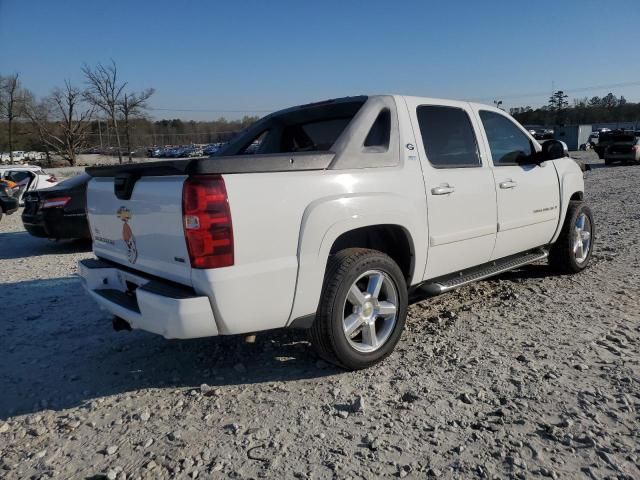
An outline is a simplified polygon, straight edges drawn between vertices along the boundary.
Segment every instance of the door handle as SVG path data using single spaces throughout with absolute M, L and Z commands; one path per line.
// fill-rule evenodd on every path
M 509 179 L 509 180 L 504 181 L 499 183 L 499 187 L 502 189 L 509 189 L 514 188 L 517 186 L 517 182 L 514 181 Z
M 450 184 L 441 184 L 440 186 L 432 188 L 430 192 L 434 195 L 445 195 L 453 193 L 456 189 L 454 187 L 449 185 Z

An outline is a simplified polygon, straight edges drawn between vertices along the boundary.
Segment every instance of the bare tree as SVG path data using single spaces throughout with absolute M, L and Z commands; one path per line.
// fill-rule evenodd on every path
M 124 93 L 122 101 L 119 103 L 118 107 L 124 121 L 127 151 L 129 162 L 132 162 L 131 150 L 131 144 L 130 119 L 135 118 L 144 118 L 148 107 L 147 101 L 155 92 L 154 88 L 150 88 L 138 93 Z
M 25 113 L 36 129 L 43 143 L 65 159 L 73 166 L 76 162 L 76 153 L 86 144 L 86 135 L 90 128 L 90 121 L 95 109 L 94 106 L 84 104 L 84 93 L 78 88 L 71 85 L 69 81 L 65 81 L 64 87 L 54 89 L 50 95 L 38 103 L 31 97 L 25 100 Z
M 20 101 L 23 94 L 19 79 L 19 74 L 17 73 L 4 77 L 0 77 L 0 118 L 6 119 L 8 123 L 8 138 L 10 161 L 13 162 L 13 126 L 15 119 L 20 118 L 22 109 Z
M 118 119 L 119 107 L 123 100 L 123 93 L 127 83 L 125 82 L 119 83 L 116 64 L 112 59 L 110 64 L 105 66 L 99 63 L 94 69 L 85 64 L 82 69 L 88 87 L 84 94 L 87 101 L 106 114 L 114 129 L 117 145 L 119 162 L 122 163 L 122 159 L 121 144 L 118 129 Z

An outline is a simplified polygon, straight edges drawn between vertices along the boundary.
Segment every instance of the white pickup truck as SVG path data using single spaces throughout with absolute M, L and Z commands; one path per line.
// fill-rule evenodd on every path
M 409 300 L 447 291 L 467 283 L 547 258 L 552 266 L 565 272 L 579 272 L 587 266 L 593 249 L 594 225 L 592 214 L 583 201 L 584 176 L 561 142 L 550 140 L 541 146 L 524 128 L 499 109 L 474 103 L 402 96 L 358 96 L 332 100 L 281 110 L 256 122 L 213 157 L 86 169 L 92 177 L 88 189 L 88 214 L 96 259 L 80 261 L 80 275 L 90 295 L 113 315 L 116 328 L 141 329 L 172 338 L 243 334 L 284 327 L 308 329 L 311 342 L 323 358 L 351 370 L 370 366 L 391 353 L 403 332 Z

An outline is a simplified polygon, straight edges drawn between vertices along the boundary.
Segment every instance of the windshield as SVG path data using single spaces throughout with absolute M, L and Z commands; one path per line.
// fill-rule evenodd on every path
M 349 99 L 341 99 L 296 107 L 278 112 L 261 119 L 231 141 L 228 145 L 217 152 L 216 156 L 259 154 L 269 154 L 324 151 L 329 150 L 366 101 L 366 97 L 354 97 Z

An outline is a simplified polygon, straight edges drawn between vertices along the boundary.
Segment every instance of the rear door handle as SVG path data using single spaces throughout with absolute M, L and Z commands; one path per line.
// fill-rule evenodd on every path
M 507 180 L 499 183 L 499 187 L 502 189 L 509 189 L 514 188 L 517 186 L 517 182 L 516 182 L 512 180 Z
M 441 184 L 440 186 L 432 188 L 430 192 L 434 195 L 445 195 L 453 193 L 456 189 L 454 187 L 449 185 L 450 184 Z

